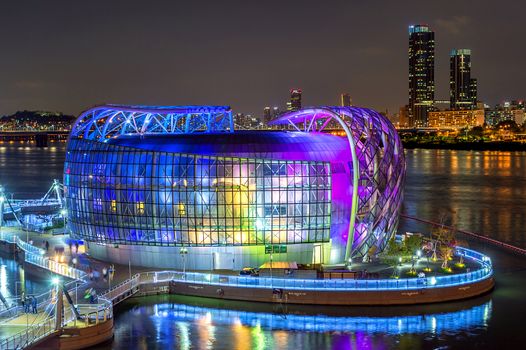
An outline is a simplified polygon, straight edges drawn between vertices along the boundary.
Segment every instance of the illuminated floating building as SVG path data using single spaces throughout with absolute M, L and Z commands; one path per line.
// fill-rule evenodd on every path
M 289 112 L 272 121 L 272 124 L 294 125 L 295 131 L 234 131 L 231 108 L 224 106 L 168 106 L 164 107 L 107 105 L 93 108 L 81 114 L 74 126 L 68 143 L 64 175 L 65 192 L 71 236 L 85 240 L 93 257 L 118 263 L 157 267 L 183 267 L 202 270 L 225 269 L 258 266 L 269 261 L 293 261 L 304 264 L 339 264 L 380 252 L 396 231 L 405 175 L 405 162 L 402 146 L 395 129 L 387 119 L 373 110 L 353 107 L 329 107 L 307 108 Z M 330 121 L 338 121 L 346 130 L 348 138 L 326 135 L 322 130 Z

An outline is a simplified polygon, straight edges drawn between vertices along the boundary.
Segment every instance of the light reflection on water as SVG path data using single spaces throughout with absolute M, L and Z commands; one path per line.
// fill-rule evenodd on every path
M 18 295 L 19 297 L 23 290 L 30 295 L 36 294 L 37 295 L 46 291 L 48 287 L 48 283 L 32 275 L 26 276 L 24 269 L 18 265 L 18 263 L 12 259 L 4 256 L 0 256 L 0 293 L 10 302 L 14 302 L 14 298 Z M 0 309 L 2 309 L 4 305 L 0 305 Z
M 488 296 L 465 302 L 426 306 L 386 307 L 346 307 L 287 306 L 259 303 L 236 302 L 178 296 L 154 296 L 137 299 L 130 299 L 117 308 L 115 323 L 115 341 L 99 349 L 126 349 L 139 343 L 138 348 L 151 349 L 173 348 L 186 349 L 274 349 L 318 349 L 391 348 L 404 342 L 411 348 L 421 347 L 423 341 L 438 345 L 446 339 L 465 341 L 486 331 L 491 320 L 493 304 Z
M 286 319 L 279 319 L 283 313 L 264 306 L 244 309 L 228 323 L 229 313 L 217 306 L 217 302 L 194 304 L 159 298 L 151 301 L 168 314 L 155 315 L 155 308 L 145 299 L 132 299 L 117 308 L 116 317 L 115 342 L 96 349 L 199 349 L 203 348 L 226 349 L 268 348 L 297 349 L 405 348 L 409 349 L 450 347 L 468 349 L 523 347 L 524 343 L 523 319 L 526 312 L 526 304 L 522 288 L 526 283 L 526 259 L 489 246 L 473 246 L 492 257 L 496 271 L 497 286 L 495 291 L 481 301 L 466 300 L 455 304 L 438 304 L 432 307 L 416 306 L 405 312 L 398 308 L 375 309 L 373 313 L 360 307 L 360 312 L 354 312 L 355 308 L 340 308 L 340 313 L 333 315 L 328 308 L 315 308 L 310 315 L 324 314 L 335 322 L 310 321 L 309 326 L 292 316 L 302 317 L 306 312 L 289 312 Z M 407 177 L 403 211 L 411 215 L 435 221 L 439 220 L 440 210 L 456 214 L 458 227 L 526 247 L 526 152 L 494 152 L 431 150 L 407 150 Z M 64 155 L 64 148 L 61 144 L 55 150 L 2 145 L 0 149 L 0 183 L 17 196 L 43 196 L 54 178 L 62 178 Z M 184 305 L 212 309 L 203 314 L 196 311 L 190 314 L 201 319 L 178 319 L 163 308 L 172 304 L 176 307 Z M 0 270 L 0 290 L 7 288 L 14 293 L 10 279 L 18 280 L 6 263 L 2 262 L 5 267 Z M 417 223 L 401 220 L 400 231 L 425 231 L 429 228 Z M 341 328 L 337 323 L 346 319 L 349 329 L 328 331 L 300 330 L 303 324 L 311 329 L 318 327 Z M 257 314 L 263 318 L 259 324 L 251 325 Z M 224 324 L 218 316 L 226 313 Z M 229 309 L 234 310 L 239 303 L 233 303 Z M 292 326 L 288 322 L 291 318 L 297 320 Z M 309 307 L 297 307 L 302 311 Z M 367 319 L 360 323 L 359 318 Z
M 229 325 L 233 327 L 249 327 L 308 332 L 360 332 L 394 334 L 413 333 L 430 333 L 457 332 L 478 327 L 486 327 L 491 313 L 492 303 L 489 301 L 484 304 L 453 312 L 404 316 L 378 317 L 365 317 L 361 316 L 345 317 L 339 317 L 319 315 L 303 315 L 266 313 L 213 308 L 183 304 L 157 304 L 150 308 L 139 308 L 132 311 L 137 315 L 149 317 L 158 327 L 165 327 L 167 323 L 180 322 L 195 323 L 206 327 L 200 336 L 214 339 L 214 325 Z

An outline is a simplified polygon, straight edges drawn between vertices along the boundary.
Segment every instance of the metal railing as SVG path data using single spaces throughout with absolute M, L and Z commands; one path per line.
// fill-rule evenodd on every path
M 300 290 L 360 291 L 401 290 L 427 289 L 466 285 L 492 277 L 493 272 L 490 258 L 478 252 L 461 247 L 457 247 L 455 252 L 457 256 L 462 256 L 479 264 L 479 268 L 474 271 L 449 275 L 396 279 L 367 279 L 363 280 L 347 279 L 294 279 L 223 275 L 208 273 L 170 271 L 148 272 L 140 274 L 139 283 L 156 283 L 172 281 L 184 281 L 190 283 L 249 288 L 278 288 Z
M 113 306 L 111 301 L 103 297 L 98 297 L 97 304 L 78 304 L 77 309 L 81 317 L 77 317 L 74 312 L 71 311 L 69 315 L 69 319 L 64 322 L 64 326 L 71 326 L 75 327 L 80 323 L 87 327 L 93 326 L 106 321 L 113 318 Z
M 22 349 L 31 345 L 56 332 L 56 321 L 54 316 L 50 316 L 37 324 L 26 328 L 26 329 L 4 339 L 0 340 L 0 349 Z M 113 307 L 111 301 L 99 297 L 98 304 L 81 304 L 77 305 L 80 316 L 78 319 L 74 312 L 64 313 L 69 316 L 63 320 L 64 326 L 77 326 L 77 323 L 81 323 L 85 327 L 89 327 L 94 326 L 113 318 Z
M 123 295 L 128 293 L 139 286 L 140 274 L 137 274 L 126 280 L 108 290 L 102 294 L 102 297 L 111 301 L 115 300 Z
M 526 255 L 526 249 L 507 243 L 488 237 L 482 234 L 469 231 L 450 226 L 419 218 L 405 214 L 401 214 L 401 217 L 421 222 L 437 227 L 441 227 L 456 231 L 465 234 L 481 241 L 505 248 L 520 254 Z
M 35 327 L 27 328 L 23 331 L 21 331 L 9 337 L 0 340 L 0 349 L 5 350 L 22 349 L 46 337 L 55 332 L 55 317 L 49 317 Z
M 45 256 L 45 250 L 34 246 L 26 242 L 16 235 L 11 233 L 0 233 L 0 240 L 3 240 L 9 243 L 16 243 L 18 247 L 26 252 L 25 261 L 27 262 L 45 269 L 53 273 L 76 280 L 86 280 L 87 274 L 83 271 L 75 268 L 66 264 L 57 262 Z
M 45 251 L 26 242 L 16 235 L 8 233 L 0 233 L 0 240 L 15 244 L 25 252 L 25 262 L 35 265 L 56 274 L 72 279 L 72 280 L 64 285 L 68 289 L 79 280 L 85 283 L 87 275 L 85 272 L 62 263 L 59 263 L 44 256 Z M 55 317 L 51 316 L 44 321 L 26 328 L 27 329 L 12 336 L 0 340 L 0 349 L 22 349 L 50 335 L 55 332 Z M 16 306 L 4 310 L 0 313 L 0 317 L 8 317 L 7 321 L 16 318 L 24 311 L 22 306 L 18 306 L 18 299 L 15 299 Z M 37 309 L 40 311 L 45 310 L 50 304 L 52 297 L 52 292 L 50 291 L 36 296 L 37 302 Z M 112 310 L 111 303 L 108 311 L 107 300 L 102 299 L 104 303 L 102 307 L 103 319 L 106 320 L 108 314 L 112 318 Z M 97 305 L 97 309 L 95 313 L 91 312 L 84 316 L 88 323 L 96 314 L 97 325 L 101 306 Z M 74 317 L 70 318 L 64 322 L 66 323 L 77 319 Z
M 133 288 L 143 284 L 149 284 L 166 283 L 172 281 L 183 281 L 189 283 L 250 288 L 279 288 L 297 290 L 361 291 L 408 290 L 438 288 L 466 285 L 490 278 L 493 274 L 492 266 L 490 258 L 478 252 L 458 246 L 455 251 L 456 255 L 473 261 L 479 265 L 478 269 L 470 272 L 448 275 L 399 279 L 369 279 L 365 280 L 345 279 L 340 280 L 334 279 L 296 279 L 274 278 L 244 276 L 224 275 L 208 273 L 169 271 L 160 271 L 139 273 L 103 294 L 107 299 L 112 300 L 128 292 Z

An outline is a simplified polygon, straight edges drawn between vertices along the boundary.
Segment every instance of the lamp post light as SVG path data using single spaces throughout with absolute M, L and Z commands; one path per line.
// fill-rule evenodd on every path
M 83 284 L 77 281 L 75 283 L 75 306 L 78 310 L 78 287 Z
M 186 261 L 186 255 L 188 254 L 188 250 L 187 248 L 183 246 L 180 250 L 180 254 L 182 258 L 183 262 L 183 279 L 186 279 L 186 271 L 185 267 Z
M 63 230 L 65 234 L 66 232 L 66 220 L 67 210 L 65 209 L 61 209 L 60 213 L 63 218 Z
M 0 186 L 0 234 L 3 225 L 4 217 L 4 203 L 6 199 L 3 193 L 3 188 L 4 187 Z
M 52 278 L 52 280 L 53 290 L 55 294 L 55 330 L 58 330 L 62 328 L 63 316 L 63 290 L 60 285 L 61 281 L 62 280 L 58 277 L 56 276 Z M 53 297 L 51 301 L 52 303 L 53 301 Z
M 270 276 L 271 284 L 271 288 L 273 288 L 273 274 L 272 270 L 273 258 L 272 251 L 271 249 L 270 256 Z
M 19 281 L 15 281 L 15 302 L 18 307 L 18 286 L 20 283 L 21 287 L 24 282 L 20 281 Z M 20 288 L 24 290 L 25 290 L 25 287 L 24 288 Z M 25 284 L 23 285 L 25 286 Z
M 28 216 L 24 216 L 25 225 L 26 235 L 26 243 L 30 244 L 29 243 L 29 218 Z
M 420 260 L 422 253 L 420 249 L 416 251 L 416 261 L 418 264 L 419 259 Z

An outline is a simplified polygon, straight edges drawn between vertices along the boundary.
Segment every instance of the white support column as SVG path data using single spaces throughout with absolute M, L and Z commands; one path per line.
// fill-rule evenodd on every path
M 57 297 L 55 308 L 55 330 L 58 331 L 62 329 L 63 315 L 63 291 L 62 287 L 59 282 L 54 288 L 56 288 L 56 299 Z
M 358 190 L 360 174 L 360 166 L 356 150 L 356 145 L 351 131 L 348 125 L 338 113 L 326 108 L 322 108 L 314 110 L 313 120 L 318 116 L 328 118 L 323 125 L 318 131 L 322 131 L 325 126 L 328 125 L 328 121 L 334 118 L 341 126 L 345 130 L 351 153 L 353 170 L 352 183 L 352 203 L 351 212 L 349 220 L 348 235 L 344 259 L 343 263 L 348 265 L 352 254 L 352 247 L 354 240 L 355 225 L 358 208 Z M 296 125 L 292 119 L 286 119 L 287 122 L 295 127 L 297 131 L 301 131 Z M 307 123 L 307 119 L 306 116 L 303 120 L 305 126 Z M 297 115 L 292 114 L 292 117 L 297 117 Z
M 0 185 L 0 230 L 4 223 L 4 202 L 5 204 L 6 198 L 4 192 L 3 186 Z
M 343 118 L 336 113 L 331 113 L 333 114 L 333 118 L 337 120 L 344 130 L 346 134 L 348 140 L 352 158 L 353 174 L 352 181 L 353 185 L 352 192 L 352 204 L 349 225 L 347 242 L 346 246 L 344 262 L 346 265 L 350 265 L 350 260 L 352 252 L 352 245 L 354 241 L 355 222 L 358 209 L 358 196 L 359 174 L 360 170 L 359 163 L 356 151 L 356 146 L 353 137 L 353 135 L 347 124 L 343 119 Z

